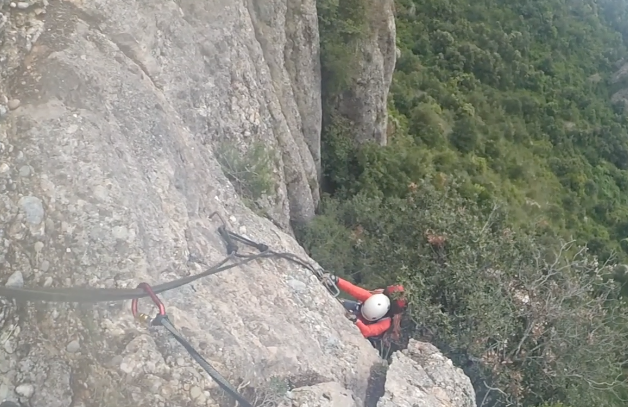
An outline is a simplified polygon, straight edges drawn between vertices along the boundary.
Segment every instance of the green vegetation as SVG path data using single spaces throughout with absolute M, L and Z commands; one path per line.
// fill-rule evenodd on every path
M 326 175 L 336 197 L 346 197 L 366 189 L 373 194 L 402 195 L 408 183 L 432 174 L 456 175 L 464 179 L 460 192 L 467 197 L 479 192 L 478 204 L 490 207 L 494 199 L 506 202 L 517 225 L 554 237 L 573 238 L 588 245 L 592 252 L 606 259 L 615 251 L 624 260 L 628 256 L 628 209 L 628 164 L 628 120 L 622 109 L 611 104 L 611 93 L 620 85 L 610 85 L 610 78 L 617 69 L 616 62 L 628 54 L 620 33 L 612 28 L 601 15 L 615 15 L 610 1 L 605 9 L 591 1 L 576 1 L 567 5 L 559 1 L 527 2 L 439 0 L 425 1 L 397 0 L 397 42 L 401 50 L 390 98 L 391 115 L 398 124 L 396 133 L 387 148 L 352 149 L 342 122 L 331 111 L 326 114 L 325 141 Z M 334 94 L 351 83 L 336 78 L 347 76 L 343 68 L 351 69 L 351 42 L 357 40 L 363 27 L 359 13 L 345 17 L 319 5 L 326 19 L 321 25 L 324 75 L 333 83 Z M 330 25 L 327 14 L 344 21 L 327 34 Z M 358 21 L 355 29 L 350 28 L 353 21 Z
M 238 194 L 242 199 L 244 203 L 252 209 L 259 212 L 263 207 L 257 203 L 264 197 L 274 195 L 275 189 L 275 182 L 273 176 L 274 163 L 271 154 L 262 142 L 256 140 L 248 147 L 244 153 L 240 152 L 233 141 L 223 141 L 216 146 L 216 157 L 222 168 L 225 175 L 232 183 Z
M 406 334 L 434 342 L 470 375 L 482 406 L 622 406 L 628 403 L 624 358 L 628 355 L 627 312 L 620 290 L 625 274 L 614 262 L 628 262 L 628 118 L 622 105 L 613 105 L 611 95 L 628 85 L 628 80 L 612 81 L 628 52 L 628 4 L 618 0 L 522 0 L 396 0 L 398 46 L 401 50 L 389 99 L 389 112 L 396 129 L 387 147 L 354 144 L 348 124 L 333 109 L 333 98 L 351 87 L 351 68 L 355 62 L 354 46 L 362 37 L 368 9 L 364 0 L 318 0 L 325 96 L 323 160 L 328 195 L 323 201 L 318 218 L 298 232 L 302 244 L 324 267 L 371 288 L 402 280 L 413 298 Z
M 563 401 L 573 407 L 623 405 L 612 393 L 624 391 L 628 385 L 622 378 L 622 366 L 615 356 L 625 354 L 628 329 L 628 309 L 620 298 L 618 284 L 606 277 L 614 272 L 614 266 L 597 262 L 583 250 L 570 251 L 573 244 L 550 246 L 534 237 L 511 229 L 507 215 L 497 208 L 486 217 L 471 199 L 460 197 L 457 183 L 428 179 L 411 186 L 406 197 L 372 197 L 362 192 L 345 201 L 327 200 L 319 217 L 300 234 L 305 248 L 326 268 L 370 287 L 380 287 L 392 281 L 401 281 L 410 293 L 412 321 L 407 334 L 422 337 L 446 350 L 457 365 L 466 365 L 478 392 L 488 405 L 509 405 L 532 406 L 548 401 Z M 506 392 L 488 391 L 486 385 Z

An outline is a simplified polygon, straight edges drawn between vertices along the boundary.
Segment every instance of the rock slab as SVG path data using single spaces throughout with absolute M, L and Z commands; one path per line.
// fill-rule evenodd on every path
M 386 376 L 385 393 L 378 402 L 377 407 L 476 407 L 475 393 L 470 380 L 460 368 L 454 367 L 450 359 L 446 358 L 435 346 L 427 343 L 410 340 L 407 350 L 395 352 Z

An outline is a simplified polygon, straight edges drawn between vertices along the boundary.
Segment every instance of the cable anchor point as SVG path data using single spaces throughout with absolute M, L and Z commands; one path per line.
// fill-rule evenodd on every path
M 134 318 L 145 324 L 150 325 L 158 325 L 162 318 L 167 318 L 165 307 L 161 300 L 157 296 L 152 289 L 147 283 L 141 283 L 135 288 L 144 290 L 158 310 L 158 313 L 155 318 L 152 318 L 148 315 L 143 313 L 138 312 L 138 299 L 136 298 L 132 300 L 131 306 L 131 310 Z

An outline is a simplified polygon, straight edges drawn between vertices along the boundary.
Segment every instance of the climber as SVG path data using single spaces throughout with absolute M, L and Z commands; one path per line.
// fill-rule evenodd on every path
M 342 304 L 349 313 L 349 317 L 354 322 L 365 338 L 369 339 L 374 345 L 388 333 L 393 340 L 398 340 L 400 335 L 400 327 L 401 317 L 407 306 L 407 301 L 404 295 L 404 288 L 400 285 L 392 285 L 384 289 L 369 291 L 332 274 L 326 273 L 329 278 L 335 283 L 340 290 L 353 297 L 358 301 L 346 300 L 341 300 Z

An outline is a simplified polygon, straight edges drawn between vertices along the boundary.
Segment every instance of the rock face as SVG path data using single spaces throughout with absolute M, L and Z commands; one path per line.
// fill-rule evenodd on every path
M 269 156 L 268 162 L 269 186 L 264 196 L 247 197 L 261 205 L 268 216 L 283 229 L 289 230 L 289 221 L 306 221 L 312 218 L 319 200 L 318 177 L 320 170 L 320 129 L 321 115 L 319 54 L 317 20 L 314 0 L 227 1 L 223 0 L 144 3 L 103 0 L 92 2 L 56 0 L 46 9 L 35 4 L 24 10 L 13 8 L 11 19 L 16 21 L 17 31 L 5 30 L 8 41 L 18 44 L 26 42 L 25 50 L 31 50 L 28 63 L 36 76 L 37 61 L 46 60 L 52 54 L 56 64 L 65 65 L 62 55 L 56 58 L 56 52 L 74 46 L 78 57 L 90 58 L 89 50 L 78 48 L 103 40 L 111 50 L 100 50 L 100 57 L 110 56 L 125 61 L 110 65 L 117 74 L 139 78 L 166 100 L 186 128 L 208 153 L 219 144 L 234 152 L 226 158 L 244 154 L 256 143 L 264 146 Z M 16 95 L 36 88 L 31 83 L 21 84 L 26 77 L 19 77 L 9 93 Z M 89 37 L 86 44 L 70 44 L 69 32 L 82 32 Z M 80 97 L 70 85 L 64 95 L 81 104 Z M 249 163 L 234 164 L 237 178 Z M 8 65 L 17 64 L 21 59 L 11 54 Z M 82 70 L 79 78 L 74 78 L 71 83 L 89 79 Z M 82 59 L 83 63 L 91 66 L 94 60 Z M 29 95 L 37 99 L 44 95 Z
M 437 348 L 430 344 L 411 340 L 406 350 L 395 353 L 387 373 L 384 396 L 379 400 L 377 407 L 476 407 L 475 393 L 470 380 L 461 369 L 454 367 L 451 361 L 442 355 Z
M 225 257 L 225 248 L 215 230 L 220 222 L 207 216 L 216 210 L 229 222 L 228 227 L 276 249 L 305 256 L 296 241 L 245 207 L 214 157 L 214 142 L 230 140 L 236 148 L 247 149 L 247 140 L 255 137 L 274 152 L 277 197 L 273 221 L 286 226 L 289 212 L 298 217 L 312 213 L 316 198 L 316 162 L 293 132 L 308 126 L 311 144 L 316 144 L 316 88 L 304 69 L 317 70 L 311 59 L 288 69 L 280 62 L 286 55 L 266 53 L 255 35 L 276 35 L 280 50 L 303 45 L 276 33 L 285 23 L 305 41 L 316 41 L 312 1 L 290 2 L 293 11 L 277 2 L 260 2 L 274 7 L 256 11 L 243 1 L 105 1 L 51 1 L 37 19 L 34 9 L 3 9 L 11 25 L 4 30 L 2 94 L 21 103 L 5 114 L 0 130 L 0 212 L 2 283 L 18 270 L 25 286 L 58 286 L 133 287 L 142 281 L 154 284 L 201 271 L 201 267 L 188 261 L 190 254 L 212 264 Z M 378 359 L 376 353 L 343 316 L 342 308 L 309 272 L 285 261 L 261 260 L 164 294 L 162 298 L 181 333 L 221 372 L 235 384 L 249 382 L 251 388 L 263 389 L 271 378 L 299 383 L 298 388 L 333 381 L 362 399 L 366 391 L 370 366 Z M 28 401 L 30 407 L 216 405 L 216 385 L 162 329 L 147 330 L 131 319 L 128 302 L 89 306 L 66 304 L 28 304 L 16 328 L 13 314 L 4 316 L 0 370 L 0 399 Z M 300 116 L 299 110 L 314 106 L 314 116 Z M 280 20 L 292 14 L 302 20 Z
M 300 220 L 310 217 L 312 210 L 307 202 L 312 199 L 316 205 L 319 199 L 317 183 L 320 175 L 321 167 L 320 137 L 322 116 L 321 99 L 321 86 L 320 53 L 316 0 L 289 0 L 267 1 L 248 0 L 248 8 L 253 26 L 272 80 L 272 84 L 287 126 L 287 134 L 294 135 L 294 147 L 282 138 L 285 130 L 277 132 L 280 145 L 289 148 L 284 166 L 287 181 L 295 180 L 297 168 L 305 172 L 310 188 L 294 185 L 294 191 L 291 195 L 291 212 L 293 219 Z M 313 198 L 308 198 L 307 193 L 313 194 Z M 287 173 L 294 170 L 293 176 Z
M 369 12 L 368 28 L 365 37 L 358 46 L 358 62 L 359 68 L 355 75 L 355 80 L 348 90 L 342 93 L 336 102 L 336 111 L 352 122 L 354 140 L 358 143 L 373 142 L 382 145 L 387 144 L 387 129 L 388 123 L 387 100 L 396 62 L 396 30 L 394 12 L 394 0 L 366 0 L 366 8 Z
M 289 396 L 289 401 L 285 402 L 282 407 L 302 406 L 315 407 L 361 407 L 355 399 L 353 394 L 345 389 L 337 383 L 323 383 L 311 386 L 304 387 L 291 392 Z
M 65 0 L 34 0 L 11 3 L 0 1 L 0 279 L 9 286 L 133 288 L 140 282 L 155 284 L 202 271 L 195 257 L 213 265 L 225 257 L 225 247 L 215 230 L 221 224 L 209 215 L 217 211 L 228 222 L 228 228 L 278 250 L 306 256 L 289 233 L 289 221 L 310 219 L 319 198 L 317 175 L 320 171 L 320 89 L 315 0 L 185 0 L 175 1 Z M 376 352 L 343 315 L 343 308 L 308 271 L 284 260 L 262 259 L 160 295 L 174 324 L 212 365 L 258 405 L 362 406 L 367 398 L 372 368 L 378 361 Z M 163 329 L 142 327 L 131 317 L 128 303 L 83 304 L 23 303 L 0 299 L 0 400 L 18 401 L 31 407 L 230 406 L 215 384 Z M 254 199 L 272 222 L 259 216 L 242 203 Z M 240 197 L 239 182 L 248 183 L 247 192 L 266 192 L 260 195 Z M 262 145 L 265 158 L 253 147 Z

